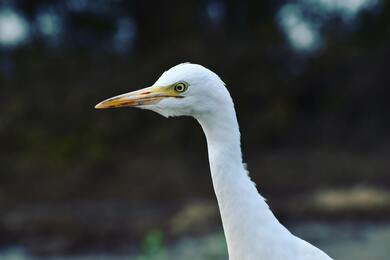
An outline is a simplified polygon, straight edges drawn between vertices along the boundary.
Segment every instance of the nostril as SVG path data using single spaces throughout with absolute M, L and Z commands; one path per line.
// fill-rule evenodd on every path
M 150 92 L 145 92 L 141 93 L 141 95 L 146 95 L 152 93 Z

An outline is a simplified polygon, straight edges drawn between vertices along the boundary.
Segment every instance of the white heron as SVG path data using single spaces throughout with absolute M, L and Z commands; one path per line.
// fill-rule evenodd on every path
M 181 63 L 164 72 L 156 82 L 150 87 L 109 98 L 97 104 L 95 108 L 99 109 L 121 107 L 136 107 L 154 111 L 166 117 L 175 116 L 191 116 L 199 122 L 206 137 L 211 175 L 214 189 L 217 199 L 228 249 L 229 260 L 327 260 L 331 259 L 327 254 L 309 243 L 293 235 L 278 221 L 263 198 L 258 192 L 250 178 L 243 162 L 240 144 L 240 132 L 232 99 L 222 80 L 212 71 L 200 65 L 188 63 Z

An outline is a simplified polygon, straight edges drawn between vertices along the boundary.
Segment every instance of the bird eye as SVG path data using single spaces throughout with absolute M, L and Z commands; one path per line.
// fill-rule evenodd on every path
M 176 92 L 181 93 L 187 90 L 188 86 L 186 83 L 182 82 L 179 82 L 174 85 L 174 89 Z

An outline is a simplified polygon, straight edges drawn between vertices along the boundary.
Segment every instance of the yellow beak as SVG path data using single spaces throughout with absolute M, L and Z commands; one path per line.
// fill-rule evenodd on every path
M 163 98 L 172 97 L 179 98 L 183 98 L 171 88 L 169 87 L 161 87 L 153 86 L 147 88 L 112 97 L 103 101 L 99 103 L 94 107 L 97 109 L 102 109 L 122 107 L 135 107 L 144 105 L 148 105 L 155 104 L 162 100 Z

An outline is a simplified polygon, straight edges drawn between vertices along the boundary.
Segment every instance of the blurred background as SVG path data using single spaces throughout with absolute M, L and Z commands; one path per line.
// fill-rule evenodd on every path
M 87 0 L 50 1 L 44 0 L 1 0 L 0 10 L 0 259 L 38 259 L 56 257 L 78 258 L 177 259 L 227 259 L 226 246 L 209 172 L 206 145 L 201 128 L 190 118 L 166 119 L 154 113 L 130 109 L 95 111 L 94 105 L 105 98 L 151 85 L 163 71 L 181 62 L 199 63 L 217 72 L 228 86 L 235 102 L 241 127 L 243 153 L 253 179 L 279 219 L 295 233 L 322 248 L 336 259 L 390 259 L 390 160 L 390 102 L 390 2 L 386 0 L 269 0 L 257 1 L 205 0 L 201 1 Z

